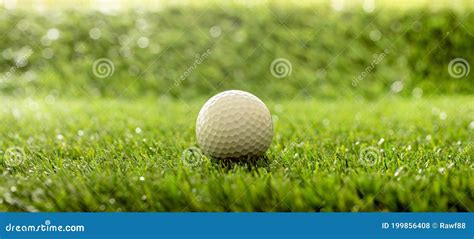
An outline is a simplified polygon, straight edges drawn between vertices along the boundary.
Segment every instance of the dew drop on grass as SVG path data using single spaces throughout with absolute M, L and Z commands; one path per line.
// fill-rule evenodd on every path
M 395 177 L 398 177 L 403 170 L 403 167 L 401 167 L 397 169 L 394 174 Z
M 89 37 L 92 39 L 96 40 L 100 38 L 101 37 L 101 33 L 100 29 L 96 28 L 92 28 L 89 32 Z
M 385 141 L 384 138 L 381 138 L 378 142 L 377 144 L 380 145 L 382 145 L 384 142 Z
M 394 93 L 398 93 L 402 91 L 404 87 L 404 83 L 401 81 L 398 81 L 394 82 L 391 86 L 391 91 Z
M 474 121 L 472 121 L 469 125 L 469 129 L 472 130 L 474 130 Z
M 46 178 L 45 184 L 49 186 L 50 185 L 52 184 L 52 180 L 48 178 L 47 180 Z
M 57 40 L 59 38 L 60 34 L 59 30 L 56 28 L 52 28 L 50 29 L 49 29 L 46 35 L 49 40 Z
M 137 41 L 137 45 L 141 48 L 147 48 L 149 45 L 149 39 L 146 37 L 140 37 Z
M 446 120 L 447 118 L 447 114 L 445 112 L 441 112 L 439 115 L 439 118 L 442 120 Z
M 369 38 L 373 41 L 379 41 L 381 39 L 382 35 L 380 31 L 378 30 L 372 30 L 369 34 Z

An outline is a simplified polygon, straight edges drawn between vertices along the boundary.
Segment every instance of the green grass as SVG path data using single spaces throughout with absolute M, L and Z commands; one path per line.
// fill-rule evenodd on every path
M 437 96 L 433 98 L 414 99 L 394 97 L 381 98 L 375 101 L 355 100 L 321 101 L 316 99 L 288 101 L 265 100 L 274 116 L 275 130 L 274 140 L 264 159 L 248 163 L 224 163 L 204 157 L 196 164 L 190 165 L 182 158 L 183 150 L 196 144 L 194 133 L 195 116 L 206 99 L 188 101 L 170 100 L 166 98 L 129 101 L 103 99 L 89 100 L 0 98 L 0 159 L 0 211 L 471 211 L 474 207 L 473 153 L 472 142 L 474 115 L 473 96 Z M 12 168 L 2 156 L 8 147 L 21 147 L 25 153 L 23 163 Z M 364 152 L 376 162 L 364 161 Z
M 10 10 L 0 7 L 0 190 L 0 211 L 472 211 L 474 204 L 473 154 L 474 103 L 473 73 L 468 70 L 458 79 L 453 74 L 452 59 L 462 58 L 466 69 L 473 66 L 474 3 L 462 0 L 454 4 L 426 2 L 417 7 L 406 4 L 395 10 L 392 1 L 377 1 L 374 12 L 365 12 L 359 2 L 342 11 L 335 11 L 329 2 L 297 4 L 275 1 L 249 6 L 241 3 L 207 1 L 186 5 L 165 4 L 159 9 L 127 9 L 111 15 L 88 9 L 61 8 L 39 13 L 25 8 Z M 187 154 L 189 147 L 196 147 L 194 126 L 197 113 L 207 98 L 225 89 L 240 89 L 255 93 L 267 103 L 274 117 L 275 135 L 271 147 L 264 158 L 250 162 L 221 161 Z M 283 58 L 291 63 L 291 74 L 279 80 L 273 76 L 270 67 L 276 58 Z M 114 73 L 102 79 L 93 69 L 94 63 L 105 57 L 114 65 Z M 195 58 L 209 51 L 209 55 L 201 61 Z M 18 161 L 11 161 L 11 152 L 16 152 Z

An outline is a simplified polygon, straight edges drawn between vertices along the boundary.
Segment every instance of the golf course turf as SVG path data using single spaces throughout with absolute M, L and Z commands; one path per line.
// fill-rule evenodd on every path
M 206 98 L 187 101 L 164 98 L 149 98 L 130 101 L 111 99 L 22 99 L 3 97 L 0 102 L 1 133 L 0 148 L 14 150 L 20 155 L 15 162 L 0 163 L 0 211 L 470 211 L 474 206 L 474 187 L 472 157 L 474 149 L 472 145 L 474 104 L 473 96 L 400 97 L 388 95 L 377 100 L 370 101 L 361 99 L 341 100 L 296 99 L 290 102 L 269 100 L 262 96 L 273 115 L 275 130 L 273 142 L 265 157 L 257 161 L 228 163 L 198 155 L 194 127 L 196 116 Z

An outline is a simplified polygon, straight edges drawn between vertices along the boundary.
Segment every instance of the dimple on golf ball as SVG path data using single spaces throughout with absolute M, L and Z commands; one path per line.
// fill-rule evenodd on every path
M 248 92 L 237 90 L 230 90 L 219 93 L 208 100 L 202 108 L 199 113 L 196 124 L 196 133 L 198 143 L 203 153 L 209 156 L 217 158 L 240 158 L 260 156 L 264 154 L 269 147 L 271 143 L 273 135 L 273 126 L 271 113 L 263 102 L 259 98 Z

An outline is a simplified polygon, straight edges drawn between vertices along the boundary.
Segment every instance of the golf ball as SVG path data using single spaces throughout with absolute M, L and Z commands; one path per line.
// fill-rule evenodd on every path
M 196 130 L 197 140 L 200 147 L 204 154 L 217 158 L 240 158 L 262 156 L 269 147 L 271 143 L 273 135 L 273 127 L 272 118 L 270 112 L 264 103 L 257 97 L 248 92 L 237 90 L 230 90 L 219 93 L 208 100 L 202 108 L 199 113 L 196 124 Z

